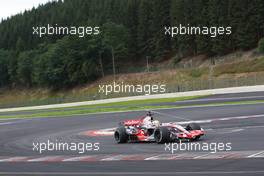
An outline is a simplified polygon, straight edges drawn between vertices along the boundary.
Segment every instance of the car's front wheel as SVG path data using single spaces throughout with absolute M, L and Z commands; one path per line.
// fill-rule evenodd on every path
M 199 124 L 195 123 L 191 123 L 187 125 L 186 128 L 187 131 L 196 130 L 201 130 L 201 128 Z

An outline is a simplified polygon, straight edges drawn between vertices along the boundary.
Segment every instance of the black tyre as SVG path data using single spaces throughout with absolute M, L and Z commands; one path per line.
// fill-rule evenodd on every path
M 196 136 L 194 140 L 199 140 L 201 136 Z
M 117 143 L 126 143 L 128 140 L 128 136 L 126 132 L 126 129 L 124 127 L 120 127 L 118 128 L 117 128 L 114 134 L 114 137 Z
M 167 127 L 159 127 L 161 128 L 157 128 L 154 132 L 154 136 L 156 143 L 161 144 L 165 143 L 170 142 L 170 132 Z
M 201 130 L 200 124 L 199 126 L 197 123 L 191 123 L 187 125 L 186 130 L 190 131 L 193 130 Z
M 120 127 L 124 127 L 124 122 L 119 122 L 118 125 Z

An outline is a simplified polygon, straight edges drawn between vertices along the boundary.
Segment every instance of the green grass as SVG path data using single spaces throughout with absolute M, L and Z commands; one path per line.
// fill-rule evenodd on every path
M 241 61 L 236 63 L 222 65 L 215 67 L 214 72 L 214 76 L 219 76 L 225 74 L 230 74 L 245 73 L 256 72 L 260 72 L 264 71 L 264 57 L 260 57 L 262 58 L 259 58 L 252 60 Z
M 160 103 L 167 103 L 181 101 L 195 99 L 205 97 L 209 95 L 204 95 L 202 96 L 190 96 L 184 97 L 166 98 L 149 99 L 145 100 L 135 100 L 125 101 L 121 102 L 107 103 L 92 105 L 87 105 L 71 107 L 72 109 L 81 108 L 96 108 L 105 107 L 122 106 L 134 106 L 151 104 Z
M 55 108 L 51 109 L 51 111 L 48 110 L 43 112 L 38 112 L 38 110 L 31 110 L 26 112 L 30 112 L 29 114 L 13 115 L 0 115 L 0 118 L 23 118 L 23 117 L 27 118 L 40 117 L 61 116 L 67 116 L 79 114 L 94 113 L 106 112 L 125 111 L 134 110 L 151 109 L 155 107 L 148 104 L 159 103 L 165 103 L 181 101 L 194 99 L 199 98 L 207 96 L 205 95 L 203 96 L 190 96 L 186 97 L 166 98 L 149 99 L 145 100 L 135 100 L 120 102 L 111 103 L 107 103 L 91 105 L 85 105 L 72 107 L 64 108 Z M 162 106 L 157 106 L 160 107 Z
M 210 106 L 233 105 L 251 104 L 264 103 L 264 100 L 258 100 L 254 101 L 241 101 L 233 102 L 215 103 L 209 104 L 211 103 L 205 104 L 198 104 L 189 106 L 181 105 L 165 105 L 157 106 L 145 105 L 147 106 L 141 105 L 142 106 L 134 105 L 118 107 L 107 108 L 85 109 L 80 109 L 82 110 L 77 109 L 67 110 L 66 112 L 65 108 L 63 109 L 57 109 L 57 111 L 49 112 L 36 112 L 31 114 L 25 115 L 16 115 L 15 118 L 25 118 L 46 117 L 65 117 L 75 115 L 81 115 L 97 113 L 116 112 L 128 111 L 143 110 L 165 109 L 172 108 L 179 108 L 190 107 L 199 106 L 203 107 Z M 0 118 L 14 118 L 14 116 L 10 115 L 3 115 L 5 116 L 0 116 Z

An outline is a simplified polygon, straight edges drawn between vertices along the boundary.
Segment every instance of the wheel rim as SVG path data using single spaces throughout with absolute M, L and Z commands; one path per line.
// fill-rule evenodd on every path
M 116 131 L 114 136 L 116 141 L 119 142 L 120 141 L 120 137 L 118 131 L 117 133 Z
M 161 140 L 161 133 L 158 129 L 155 133 L 155 138 L 156 142 L 160 142 Z

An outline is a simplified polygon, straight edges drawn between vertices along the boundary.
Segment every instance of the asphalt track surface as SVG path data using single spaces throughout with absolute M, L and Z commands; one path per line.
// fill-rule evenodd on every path
M 42 118 L 28 119 L 16 119 L 0 120 L 0 175 L 244 175 L 264 175 L 264 170 L 263 166 L 264 162 L 263 156 L 264 148 L 264 103 L 257 103 L 248 105 L 231 105 L 203 107 L 202 106 L 157 110 L 156 118 L 163 122 L 177 122 L 181 121 L 197 120 L 201 121 L 201 126 L 207 131 L 207 135 L 198 143 L 213 143 L 220 142 L 227 143 L 232 142 L 232 147 L 231 154 L 238 153 L 243 157 L 226 157 L 228 158 L 216 157 L 210 158 L 210 153 L 204 153 L 192 151 L 177 152 L 171 155 L 170 151 L 164 151 L 164 145 L 146 143 L 116 144 L 111 136 L 96 136 L 92 137 L 88 136 L 80 135 L 80 133 L 88 130 L 97 130 L 111 128 L 115 127 L 119 121 L 126 119 L 133 119 L 146 113 L 142 111 L 100 114 L 83 115 L 72 117 Z M 33 151 L 33 142 L 47 142 L 47 140 L 65 142 L 69 143 L 73 142 L 80 143 L 84 142 L 95 143 L 100 143 L 100 151 L 89 151 L 83 154 L 73 151 L 45 151 L 41 154 L 37 151 Z M 234 99 L 240 99 L 240 101 L 259 100 L 264 94 L 262 91 L 257 93 L 218 95 L 203 98 L 196 101 L 213 101 L 213 103 L 227 101 Z M 99 157 L 99 159 L 92 161 L 70 161 L 64 163 L 62 159 L 52 160 L 48 158 L 62 157 L 66 159 L 76 158 L 90 156 Z M 113 156 L 117 157 L 124 156 L 137 156 L 136 160 L 115 160 Z M 176 154 L 179 159 L 167 160 L 162 160 L 162 156 L 174 156 Z M 139 157 L 150 158 L 157 155 L 157 159 L 144 160 Z M 179 157 L 177 155 L 184 155 L 193 156 L 189 158 Z M 206 121 L 212 119 L 224 119 L 222 120 Z M 102 160 L 109 158 L 108 162 Z

